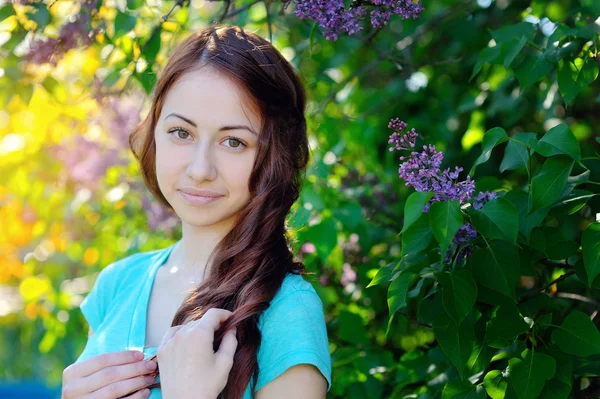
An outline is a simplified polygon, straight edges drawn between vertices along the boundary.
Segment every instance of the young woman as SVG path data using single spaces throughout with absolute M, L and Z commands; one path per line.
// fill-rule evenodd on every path
M 285 219 L 300 190 L 309 154 L 306 133 L 304 86 L 291 66 L 269 42 L 239 27 L 213 27 L 194 33 L 178 45 L 157 81 L 149 115 L 131 135 L 129 144 L 140 163 L 144 181 L 157 200 L 177 214 L 182 222 L 182 238 L 168 248 L 134 254 L 105 267 L 80 308 L 90 325 L 90 336 L 82 355 L 63 372 L 63 398 L 106 398 L 235 399 L 324 398 L 331 385 L 331 365 L 322 303 L 311 285 L 303 277 L 304 265 L 293 260 L 286 237 Z

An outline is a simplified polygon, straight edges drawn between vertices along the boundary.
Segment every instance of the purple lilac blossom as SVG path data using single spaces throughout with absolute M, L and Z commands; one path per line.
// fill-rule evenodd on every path
M 475 189 L 475 181 L 468 176 L 465 181 L 458 181 L 459 173 L 463 171 L 463 167 L 456 167 L 452 173 L 449 168 L 441 171 L 440 167 L 444 157 L 443 152 L 438 152 L 434 145 L 424 145 L 422 153 L 413 151 L 408 157 L 402 156 L 398 158 L 403 162 L 398 170 L 400 178 L 406 181 L 406 186 L 412 187 L 419 192 L 433 192 L 434 196 L 424 207 L 423 212 L 428 212 L 432 202 L 456 200 L 462 205 L 471 200 Z M 387 126 L 394 130 L 387 143 L 393 145 L 389 151 L 401 150 L 408 151 L 415 147 L 418 134 L 413 127 L 410 131 L 404 132 L 408 124 L 395 117 Z M 453 242 L 458 247 L 462 244 L 474 240 L 478 233 L 469 222 L 460 227 L 453 238 Z M 480 192 L 477 197 L 473 199 L 473 209 L 480 209 L 490 200 L 497 198 L 497 192 Z M 460 249 L 457 260 L 470 256 L 473 250 L 473 244 Z M 445 262 L 451 262 L 449 249 L 445 255 Z
M 48 38 L 35 40 L 31 43 L 29 51 L 24 58 L 28 63 L 42 64 L 47 63 L 56 66 L 60 57 L 70 50 L 77 47 L 87 47 L 93 43 L 97 29 L 89 29 L 90 14 L 91 10 L 95 6 L 94 2 L 87 0 L 82 3 L 81 11 L 73 22 L 69 22 L 62 26 L 60 30 L 57 38 Z
M 356 281 L 357 275 L 355 271 L 354 271 L 349 263 L 344 263 L 343 265 L 341 278 L 340 280 L 340 284 L 344 287 L 350 283 Z
M 473 205 L 474 209 L 478 210 L 482 208 L 487 202 L 498 197 L 497 193 L 493 192 L 480 192 L 477 196 L 473 201 Z
M 295 7 L 294 14 L 301 19 L 308 18 L 318 23 L 322 30 L 327 40 L 337 40 L 340 33 L 345 33 L 352 35 L 363 30 L 360 22 L 368 13 L 367 6 L 371 7 L 370 18 L 371 23 L 374 28 L 379 28 L 385 25 L 394 13 L 404 18 L 418 18 L 423 9 L 421 1 L 415 3 L 411 0 L 379 0 L 373 1 L 368 4 L 362 4 L 361 0 L 354 0 L 347 9 L 343 0 L 294 0 Z M 284 10 L 288 7 L 292 0 L 281 0 L 285 3 Z
M 461 205 L 469 200 L 475 191 L 475 182 L 468 175 L 465 181 L 459 182 L 458 177 L 463 168 L 455 167 L 455 171 L 451 172 L 449 168 L 441 171 L 440 167 L 444 157 L 443 152 L 438 152 L 434 145 L 424 145 L 422 153 L 412 151 L 409 157 L 399 157 L 403 162 L 398 170 L 400 178 L 406 181 L 406 186 L 412 187 L 419 192 L 435 192 L 434 196 L 425 206 L 424 211 L 428 212 L 431 203 L 452 200 L 458 200 Z M 408 132 L 402 135 L 402 130 L 406 129 L 406 124 L 396 118 L 387 126 L 399 132 L 394 132 L 387 143 L 395 145 L 389 150 L 407 150 L 414 147 L 418 135 L 413 128 Z

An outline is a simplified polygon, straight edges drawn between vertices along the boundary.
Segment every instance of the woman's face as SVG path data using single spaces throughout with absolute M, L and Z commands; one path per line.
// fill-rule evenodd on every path
M 244 102 L 247 94 L 221 74 L 206 66 L 205 68 L 185 74 L 169 89 L 155 131 L 156 153 L 156 173 L 160 190 L 183 222 L 198 227 L 203 227 L 232 222 L 234 217 L 245 205 L 250 197 L 248 183 L 257 150 L 257 143 L 261 120 L 257 112 L 248 108 L 249 101 Z

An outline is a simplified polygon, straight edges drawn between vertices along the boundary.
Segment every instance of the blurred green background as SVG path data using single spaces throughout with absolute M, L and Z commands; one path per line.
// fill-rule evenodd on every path
M 398 117 L 416 129 L 426 141 L 445 153 L 444 167 L 463 166 L 467 171 L 481 151 L 480 140 L 490 127 L 501 126 L 511 135 L 521 132 L 541 133 L 565 121 L 582 146 L 582 158 L 598 151 L 600 95 L 598 82 L 576 85 L 577 95 L 567 107 L 556 79 L 557 64 L 507 67 L 503 59 L 481 59 L 482 50 L 495 45 L 491 31 L 523 22 L 536 33 L 519 52 L 519 63 L 535 62 L 559 23 L 571 27 L 592 26 L 592 38 L 587 61 L 598 76 L 599 5 L 596 0 L 517 1 L 503 0 L 456 1 L 433 0 L 423 3 L 425 10 L 419 19 L 404 20 L 396 15 L 379 32 L 368 27 L 353 36 L 343 35 L 336 41 L 325 40 L 311 20 L 300 20 L 279 1 L 238 1 L 223 20 L 225 2 L 188 1 L 174 8 L 174 1 L 100 1 L 93 11 L 76 0 L 0 4 L 0 382 L 41 381 L 54 388 L 60 385 L 64 368 L 74 362 L 85 346 L 87 326 L 78 306 L 92 286 L 98 272 L 109 263 L 132 253 L 165 247 L 180 237 L 179 223 L 154 201 L 143 185 L 136 162 L 128 151 L 127 136 L 147 112 L 154 77 L 180 39 L 214 21 L 235 24 L 269 39 L 297 69 L 305 82 L 309 100 L 307 113 L 312 158 L 306 183 L 289 219 L 295 250 L 315 277 L 310 279 L 325 305 L 333 367 L 332 398 L 439 397 L 448 361 L 434 343 L 433 330 L 405 317 L 396 317 L 387 338 L 388 308 L 385 286 L 366 287 L 379 269 L 398 258 L 404 201 L 412 191 L 399 180 L 397 154 L 388 152 L 389 120 Z M 477 190 L 508 190 L 528 179 L 521 171 L 497 173 L 503 154 L 495 152 L 489 162 L 477 168 Z M 597 196 L 587 204 L 587 212 L 600 212 Z M 589 165 L 597 182 L 600 168 L 597 161 Z M 94 32 L 81 22 L 86 12 Z M 481 70 L 470 80 L 477 64 Z

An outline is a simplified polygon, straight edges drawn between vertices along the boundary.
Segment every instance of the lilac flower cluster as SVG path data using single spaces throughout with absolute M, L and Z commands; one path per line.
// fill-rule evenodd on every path
M 424 211 L 428 212 L 431 203 L 452 200 L 457 200 L 462 204 L 468 201 L 475 191 L 475 183 L 468 175 L 465 181 L 459 182 L 458 177 L 463 168 L 455 167 L 455 171 L 451 172 L 449 168 L 441 171 L 440 167 L 444 156 L 443 152 L 438 152 L 433 144 L 428 146 L 424 145 L 422 153 L 412 151 L 409 157 L 399 157 L 403 162 L 398 170 L 400 178 L 406 181 L 406 186 L 412 187 L 419 192 L 435 192 L 434 196 L 426 205 Z M 406 123 L 396 118 L 389 123 L 388 127 L 396 131 L 390 137 L 388 143 L 395 145 L 389 150 L 408 150 L 415 147 L 416 139 L 418 135 L 413 128 L 405 134 L 401 133 L 406 127 Z
M 367 14 L 367 6 L 373 7 L 370 16 L 371 25 L 375 28 L 380 28 L 386 24 L 393 14 L 399 15 L 405 19 L 411 18 L 418 18 L 423 8 L 420 0 L 415 3 L 411 0 L 373 0 L 369 2 L 360 0 L 353 0 L 352 4 L 347 9 L 343 0 L 294 0 L 295 8 L 294 14 L 301 19 L 307 18 L 313 20 L 319 24 L 327 40 L 337 40 L 339 34 L 344 32 L 351 35 L 362 30 L 360 22 Z M 292 0 L 283 0 L 286 9 Z
M 81 3 L 81 11 L 75 20 L 67 23 L 61 27 L 57 38 L 53 38 L 37 39 L 32 42 L 28 53 L 24 58 L 28 63 L 41 64 L 48 63 L 55 66 L 62 55 L 70 50 L 79 46 L 85 47 L 92 44 L 97 30 L 89 28 L 89 23 L 91 16 L 91 11 L 95 6 L 96 0 L 86 0 Z
M 473 200 L 473 205 L 474 209 L 478 210 L 482 208 L 487 202 L 498 197 L 496 192 L 480 192 L 477 197 Z
M 443 152 L 438 152 L 434 145 L 424 145 L 422 152 L 411 152 L 409 156 L 402 156 L 398 159 L 403 161 L 398 170 L 400 178 L 406 181 L 406 186 L 412 187 L 419 192 L 431 192 L 435 194 L 425 205 L 423 211 L 428 212 L 432 203 L 442 201 L 457 200 L 461 205 L 473 199 L 473 209 L 480 209 L 489 201 L 497 197 L 496 192 L 480 192 L 476 197 L 472 199 L 475 188 L 475 181 L 468 176 L 465 181 L 458 181 L 459 174 L 464 168 L 456 167 L 452 173 L 449 168 L 444 170 L 440 169 L 444 156 Z M 412 150 L 415 146 L 418 135 L 413 127 L 410 131 L 404 132 L 408 124 L 395 117 L 387 126 L 395 131 L 390 136 L 388 143 L 394 146 L 388 150 Z M 460 227 L 453 239 L 453 243 L 459 246 L 464 243 L 471 241 L 477 237 L 477 232 L 469 222 Z M 470 245 L 461 249 L 457 256 L 458 260 L 470 255 L 474 247 Z M 450 250 L 445 255 L 445 262 L 450 262 Z

